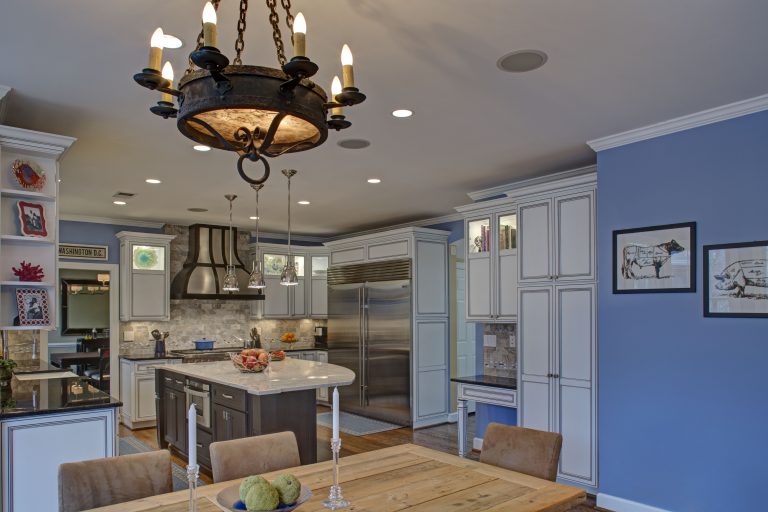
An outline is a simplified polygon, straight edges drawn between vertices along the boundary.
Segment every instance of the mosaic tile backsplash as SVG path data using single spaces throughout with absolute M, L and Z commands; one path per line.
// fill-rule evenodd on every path
M 515 378 L 517 373 L 517 324 L 484 324 L 484 335 L 496 335 L 496 347 L 483 347 L 484 375 Z

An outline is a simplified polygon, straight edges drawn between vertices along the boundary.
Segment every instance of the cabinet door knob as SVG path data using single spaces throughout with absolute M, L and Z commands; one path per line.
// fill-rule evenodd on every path
M 553 374 L 552 373 L 548 373 L 547 376 L 548 378 L 552 378 L 553 376 Z
M 557 379 L 558 378 L 560 377 L 559 374 L 554 374 L 553 377 Z

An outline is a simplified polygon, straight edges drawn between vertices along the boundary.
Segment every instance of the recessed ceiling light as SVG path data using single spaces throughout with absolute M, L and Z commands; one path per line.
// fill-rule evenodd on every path
M 367 182 L 373 184 L 377 184 L 381 183 L 381 179 L 375 178 L 371 178 L 367 180 Z
M 497 62 L 497 67 L 504 71 L 516 73 L 528 72 L 542 67 L 548 59 L 547 54 L 542 51 L 536 50 L 521 50 L 509 53 L 501 57 Z
M 206 212 L 209 210 L 205 208 L 194 207 L 186 209 L 188 210 L 188 211 L 196 213 Z
M 205 152 L 210 151 L 211 148 L 209 146 L 203 145 L 194 145 L 193 148 L 194 149 L 198 151 Z
M 337 142 L 338 146 L 347 149 L 362 149 L 367 147 L 371 145 L 370 141 L 363 139 L 347 139 Z
M 163 34 L 163 44 L 164 48 L 174 49 L 179 48 L 183 45 L 182 41 L 178 38 L 172 35 L 168 34 Z
M 413 115 L 413 111 L 406 109 L 397 109 L 392 112 L 393 117 L 404 118 L 410 117 Z
M 257 220 L 260 218 L 257 216 L 250 216 L 249 219 L 252 220 Z
M 153 184 L 158 184 L 162 183 L 161 180 L 152 178 L 149 178 L 145 180 L 146 183 Z
M 305 200 L 302 200 L 298 201 L 298 204 L 303 205 L 309 205 L 310 203 L 310 201 Z
M 113 204 L 122 206 L 128 204 L 124 201 L 115 200 L 117 201 L 113 201 Z

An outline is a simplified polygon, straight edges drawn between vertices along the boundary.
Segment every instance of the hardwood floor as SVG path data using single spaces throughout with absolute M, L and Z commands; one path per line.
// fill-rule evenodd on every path
M 341 433 L 342 447 L 342 456 L 350 455 L 402 444 L 411 443 L 453 454 L 457 454 L 457 424 L 443 424 L 432 427 L 416 430 L 404 428 L 362 436 L 357 436 Z M 152 428 L 148 429 L 130 430 L 121 425 L 119 436 L 133 436 L 149 446 L 157 449 L 156 429 Z M 317 429 L 318 447 L 318 461 L 330 460 L 331 456 L 330 447 L 331 429 L 318 425 Z M 604 510 L 595 507 L 594 498 L 590 496 L 584 505 L 571 509 L 567 512 L 594 512 Z M 474 438 L 475 426 L 475 417 L 471 414 L 469 424 L 469 439 Z M 477 460 L 480 452 L 472 451 L 467 457 Z M 174 456 L 174 461 L 183 466 L 186 462 Z M 206 475 L 201 474 L 201 479 L 210 483 L 210 478 Z M 327 411 L 327 408 L 318 407 L 318 412 Z

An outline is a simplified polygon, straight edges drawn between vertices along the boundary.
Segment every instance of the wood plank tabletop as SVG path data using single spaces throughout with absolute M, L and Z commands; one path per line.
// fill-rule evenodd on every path
M 348 511 L 363 512 L 441 512 L 448 510 L 455 512 L 503 511 L 508 512 L 563 512 L 585 500 L 585 492 L 580 489 L 548 481 L 415 445 L 406 444 L 342 458 L 340 462 L 340 481 L 344 497 L 352 503 Z M 327 497 L 332 478 L 330 460 L 315 464 L 264 474 L 268 480 L 282 473 L 292 473 L 314 492 L 312 499 L 300 507 L 300 512 L 317 512 L 326 511 L 321 502 Z M 182 512 L 188 500 L 188 491 L 180 491 L 96 509 L 100 512 Z M 198 510 L 202 512 L 225 510 L 214 505 L 216 494 L 226 487 L 239 484 L 241 479 L 198 487 L 199 504 Z

